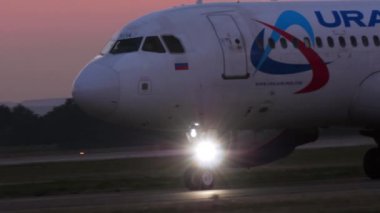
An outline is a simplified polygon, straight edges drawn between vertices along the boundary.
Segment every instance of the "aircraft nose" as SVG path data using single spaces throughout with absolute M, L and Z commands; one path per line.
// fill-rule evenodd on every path
M 115 111 L 119 103 L 120 89 L 118 73 L 109 67 L 99 63 L 91 63 L 82 70 L 77 78 L 74 83 L 73 96 L 74 99 L 84 111 L 96 117 L 103 119 L 107 118 L 111 113 Z

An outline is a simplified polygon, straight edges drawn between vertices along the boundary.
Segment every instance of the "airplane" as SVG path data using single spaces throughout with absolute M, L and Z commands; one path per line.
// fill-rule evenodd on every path
M 252 167 L 269 163 L 289 155 L 298 146 L 317 140 L 320 127 L 359 127 L 362 134 L 371 137 L 380 145 L 380 59 L 380 8 L 380 3 L 375 1 L 349 1 L 210 3 L 197 4 L 177 7 L 149 14 L 131 22 L 115 34 L 98 56 L 86 65 L 77 77 L 73 86 L 73 97 L 84 111 L 101 119 L 133 128 L 166 131 L 181 131 L 192 150 L 194 162 L 186 171 L 184 177 L 186 186 L 190 189 L 211 189 L 216 181 L 214 172 L 222 163 L 237 167 Z M 380 179 L 380 148 L 371 148 L 364 157 L 363 164 L 365 173 L 372 179 Z

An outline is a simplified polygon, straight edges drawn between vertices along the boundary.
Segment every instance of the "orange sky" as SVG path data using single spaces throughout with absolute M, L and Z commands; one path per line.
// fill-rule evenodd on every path
M 100 51 L 103 46 L 113 33 L 132 20 L 150 12 L 184 4 L 193 4 L 196 0 L 73 0 L 1 0 L 0 15 L 0 101 L 16 101 L 47 98 L 70 97 L 72 81 L 83 66 Z M 217 2 L 211 0 L 205 2 Z

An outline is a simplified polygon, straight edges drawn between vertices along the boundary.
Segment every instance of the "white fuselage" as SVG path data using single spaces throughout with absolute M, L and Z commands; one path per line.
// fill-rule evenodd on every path
M 372 1 L 338 2 L 283 2 L 206 4 L 175 8 L 145 16 L 129 24 L 113 37 L 108 48 L 85 67 L 74 84 L 74 97 L 85 110 L 104 119 L 137 127 L 168 130 L 177 129 L 184 129 L 194 122 L 199 122 L 210 128 L 263 129 L 302 128 L 343 125 L 358 126 L 378 125 L 380 121 L 380 102 L 377 97 L 380 92 L 380 57 L 380 44 L 377 40 L 380 35 L 380 8 L 380 2 Z M 142 38 L 141 42 L 135 51 L 113 54 L 116 42 L 133 38 Z M 167 45 L 163 40 L 163 35 L 172 35 L 179 39 L 185 49 L 184 53 L 171 53 Z M 164 48 L 164 52 L 151 51 L 144 45 L 148 37 L 158 37 Z

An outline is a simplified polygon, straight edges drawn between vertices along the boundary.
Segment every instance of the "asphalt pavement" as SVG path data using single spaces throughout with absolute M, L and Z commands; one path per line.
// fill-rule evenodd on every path
M 205 191 L 188 191 L 184 189 L 180 189 L 168 191 L 153 191 L 127 192 L 100 194 L 90 194 L 41 197 L 1 200 L 0 203 L 0 213 L 10 213 L 21 212 L 25 213 L 44 212 L 112 212 L 116 213 L 125 212 L 234 212 L 249 212 L 253 211 L 258 212 L 380 212 L 380 182 L 372 181 L 364 178 L 362 179 L 349 179 L 302 183 L 295 183 L 279 186 L 235 189 L 220 189 Z

